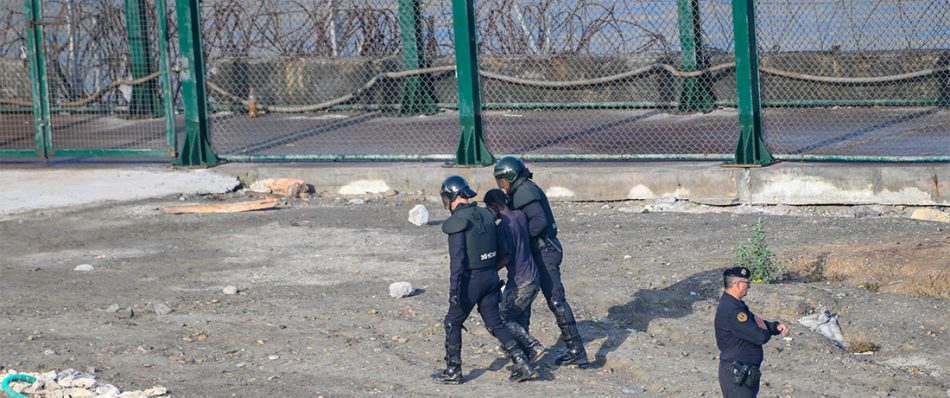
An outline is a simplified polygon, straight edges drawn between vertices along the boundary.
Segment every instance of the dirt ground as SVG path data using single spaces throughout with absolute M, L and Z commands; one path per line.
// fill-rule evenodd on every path
M 950 388 L 950 225 L 892 216 L 834 218 L 827 209 L 799 210 L 784 216 L 761 214 L 746 207 L 639 213 L 645 202 L 555 203 L 554 208 L 567 254 L 561 271 L 594 367 L 588 370 L 553 368 L 558 331 L 542 300 L 536 301 L 532 329 L 548 346 L 539 380 L 509 384 L 506 363 L 477 316 L 468 319 L 463 348 L 464 385 L 442 386 L 429 382 L 429 374 L 443 365 L 443 316 L 446 310 L 448 275 L 446 239 L 436 224 L 416 227 L 405 220 L 412 205 L 426 204 L 436 222 L 449 214 L 423 195 L 401 194 L 357 204 L 331 195 L 289 200 L 277 210 L 232 214 L 163 215 L 163 206 L 212 201 L 211 196 L 149 200 L 38 211 L 3 217 L 0 226 L 0 371 L 94 370 L 97 380 L 130 390 L 162 385 L 178 397 L 309 397 L 526 396 L 531 397 L 718 396 L 716 348 L 712 324 L 722 273 L 759 216 L 765 221 L 771 247 L 790 266 L 790 281 L 774 285 L 754 284 L 747 300 L 755 313 L 790 324 L 791 340 L 777 338 L 767 344 L 761 396 L 830 397 L 876 396 L 946 397 Z M 872 355 L 860 355 L 834 347 L 827 339 L 798 325 L 797 319 L 824 307 L 837 314 L 847 343 L 880 346 Z M 406 280 L 421 291 L 410 298 L 394 299 L 388 295 L 388 284 Z M 214 196 L 227 202 L 242 199 L 244 195 L 234 193 Z M 160 302 L 173 312 L 159 316 L 151 308 Z M 73 271 L 80 263 L 93 265 L 93 272 Z M 238 286 L 239 294 L 223 294 L 223 286 Z M 105 311 L 115 303 L 121 310 Z

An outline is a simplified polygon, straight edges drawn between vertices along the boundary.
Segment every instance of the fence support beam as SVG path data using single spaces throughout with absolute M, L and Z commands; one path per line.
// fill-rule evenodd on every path
M 177 136 L 175 132 L 175 125 L 174 99 L 171 86 L 169 71 L 169 37 L 167 25 L 167 9 L 165 0 L 156 0 L 158 24 L 162 94 L 162 102 L 164 109 L 167 149 L 167 153 L 169 157 L 177 157 Z
M 456 165 L 484 165 L 493 163 L 494 159 L 484 142 L 482 122 L 477 50 L 477 43 L 473 0 L 453 0 L 453 17 L 456 48 L 456 69 L 458 89 L 461 132 L 456 152 Z
M 51 155 L 52 143 L 48 80 L 46 72 L 43 28 L 42 21 L 43 15 L 42 0 L 25 0 L 25 8 L 27 23 L 27 47 L 31 80 L 32 113 L 36 144 L 36 157 L 47 158 Z
M 680 38 L 682 71 L 694 71 L 708 68 L 708 60 L 704 57 L 701 25 L 699 7 L 699 0 L 677 0 L 678 6 L 678 19 Z M 712 93 L 711 80 L 706 74 L 682 79 L 678 112 L 709 112 L 715 108 L 715 101 Z
M 422 35 L 423 31 L 421 23 L 419 4 L 419 0 L 399 0 L 400 22 L 404 70 L 413 70 L 430 67 L 429 57 L 426 53 Z M 438 108 L 434 99 L 434 89 L 430 74 L 411 76 L 404 78 L 404 85 L 400 113 L 407 115 L 436 113 Z
M 148 34 L 148 18 L 147 13 L 148 5 L 146 0 L 125 0 L 126 22 L 128 45 L 130 53 L 130 66 L 132 78 L 139 79 L 154 73 Z M 162 115 L 162 110 L 158 95 L 158 86 L 153 79 L 132 87 L 132 95 L 129 109 L 130 115 L 135 116 L 153 117 Z
M 205 67 L 202 50 L 200 22 L 200 7 L 199 0 L 176 0 L 176 6 L 175 11 L 177 15 L 179 40 L 181 55 L 180 61 L 181 67 L 180 77 L 182 89 L 186 135 L 185 141 L 180 155 L 174 164 L 182 166 L 212 166 L 219 163 L 219 159 L 212 150 L 210 139 L 210 127 L 207 115 L 207 96 L 205 82 Z
M 754 0 L 732 0 L 736 66 L 738 112 L 740 133 L 735 154 L 735 165 L 764 165 L 775 163 L 764 142 L 761 115 L 761 101 L 756 39 Z

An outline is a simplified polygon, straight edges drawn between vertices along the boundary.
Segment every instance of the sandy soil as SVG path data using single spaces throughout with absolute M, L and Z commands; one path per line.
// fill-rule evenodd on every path
M 767 345 L 761 396 L 901 396 L 946 397 L 950 388 L 950 316 L 946 285 L 950 272 L 950 225 L 895 217 L 837 218 L 815 211 L 789 216 L 753 214 L 735 208 L 685 212 L 630 212 L 644 203 L 557 203 L 555 209 L 567 255 L 563 267 L 568 294 L 596 368 L 588 370 L 551 367 L 559 332 L 542 302 L 536 302 L 533 330 L 551 349 L 538 380 L 512 385 L 495 342 L 474 316 L 467 323 L 463 353 L 466 384 L 444 387 L 429 382 L 428 374 L 442 366 L 443 332 L 440 322 L 446 308 L 448 267 L 445 237 L 436 225 L 417 227 L 405 221 L 410 207 L 424 202 L 437 222 L 448 213 L 419 195 L 399 195 L 356 204 L 332 196 L 290 200 L 276 210 L 235 214 L 163 215 L 161 207 L 182 204 L 178 197 L 37 211 L 10 216 L 0 223 L 0 367 L 25 371 L 94 367 L 97 380 L 131 391 L 161 384 L 180 397 L 514 396 L 717 396 L 717 354 L 711 321 L 720 292 L 720 275 L 757 218 L 765 220 L 771 248 L 788 262 L 792 279 L 779 285 L 754 285 L 747 300 L 756 313 L 791 324 L 792 340 L 775 339 Z M 846 341 L 878 344 L 874 355 L 858 355 L 834 347 L 827 339 L 798 325 L 796 320 L 823 307 L 839 314 Z M 410 281 L 421 293 L 397 300 L 387 295 L 390 282 Z M 150 309 L 158 302 L 171 307 L 172 313 L 160 316 Z M 244 198 L 235 192 L 214 197 L 228 202 Z M 221 293 L 228 284 L 241 289 L 235 296 Z M 80 263 L 95 267 L 89 273 L 72 270 Z M 186 203 L 213 201 L 213 197 L 187 198 Z M 123 308 L 114 313 L 104 310 L 114 303 Z

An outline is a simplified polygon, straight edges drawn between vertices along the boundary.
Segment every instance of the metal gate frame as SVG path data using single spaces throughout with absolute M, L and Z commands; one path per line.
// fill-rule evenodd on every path
M 168 44 L 169 40 L 166 15 L 166 8 L 164 0 L 156 0 L 159 37 L 161 82 L 163 94 L 162 98 L 165 123 L 166 145 L 161 149 L 119 149 L 109 148 L 87 149 L 60 148 L 55 145 L 55 135 L 51 124 L 52 120 L 46 63 L 46 56 L 43 25 L 55 22 L 43 20 L 43 7 L 42 0 L 24 0 L 27 23 L 26 29 L 27 49 L 31 82 L 32 116 L 36 145 L 36 150 L 5 150 L 0 153 L 5 156 L 15 156 L 47 158 L 62 156 L 97 157 L 148 157 L 171 158 L 177 157 L 177 139 L 174 127 L 174 115 L 169 77 Z

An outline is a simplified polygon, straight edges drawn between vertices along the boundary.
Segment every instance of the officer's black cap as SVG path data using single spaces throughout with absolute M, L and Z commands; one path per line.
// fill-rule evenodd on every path
M 743 267 L 734 267 L 726 270 L 723 274 L 724 277 L 732 277 L 745 278 L 747 279 L 751 277 L 751 272 L 747 268 Z

